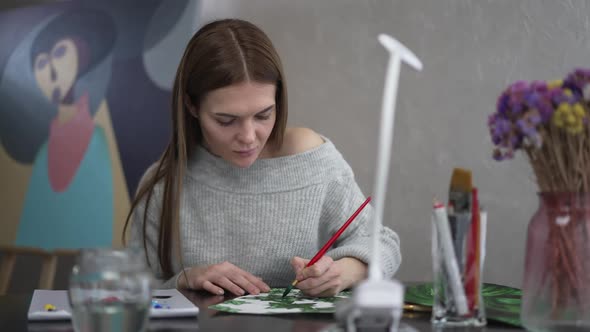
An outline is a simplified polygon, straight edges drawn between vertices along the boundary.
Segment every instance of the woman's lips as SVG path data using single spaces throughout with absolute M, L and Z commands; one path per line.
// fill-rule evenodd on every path
M 254 149 L 245 150 L 235 151 L 236 153 L 242 157 L 248 157 L 252 155 L 256 152 L 256 148 L 252 148 Z

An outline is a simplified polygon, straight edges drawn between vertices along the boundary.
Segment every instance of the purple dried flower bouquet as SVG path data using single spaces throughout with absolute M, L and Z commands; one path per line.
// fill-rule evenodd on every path
M 590 192 L 590 186 L 590 69 L 576 69 L 564 79 L 549 82 L 537 81 L 530 82 L 520 81 L 511 84 L 498 98 L 496 112 L 489 116 L 488 123 L 492 141 L 495 146 L 493 155 L 496 160 L 511 159 L 517 150 L 523 150 L 528 156 L 541 192 Z

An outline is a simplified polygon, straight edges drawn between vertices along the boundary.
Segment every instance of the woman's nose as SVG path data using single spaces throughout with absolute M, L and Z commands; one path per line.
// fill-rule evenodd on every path
M 246 144 L 250 144 L 254 142 L 256 136 L 255 132 L 255 128 L 252 122 L 250 121 L 245 121 L 245 123 L 241 126 L 240 131 L 238 135 L 239 140 L 244 143 Z

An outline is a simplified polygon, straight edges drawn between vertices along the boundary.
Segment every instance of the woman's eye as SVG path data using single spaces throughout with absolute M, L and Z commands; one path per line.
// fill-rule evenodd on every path
M 225 121 L 217 120 L 218 124 L 222 126 L 227 126 L 231 125 L 234 121 L 233 119 L 231 120 Z
M 267 120 L 271 117 L 268 115 L 264 116 L 257 116 L 257 119 L 262 120 Z

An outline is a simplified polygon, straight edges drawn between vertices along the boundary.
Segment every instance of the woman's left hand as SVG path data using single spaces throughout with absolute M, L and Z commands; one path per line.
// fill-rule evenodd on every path
M 297 287 L 306 295 L 316 297 L 322 297 L 333 296 L 357 282 L 361 280 L 366 274 L 366 265 L 363 263 L 353 258 L 346 257 L 334 262 L 330 256 L 324 256 L 310 267 L 305 267 L 309 260 L 298 257 L 294 257 L 291 262 L 296 274 L 296 279 L 298 280 Z

